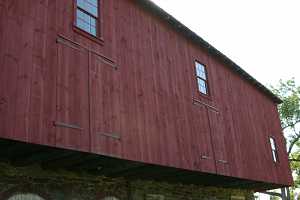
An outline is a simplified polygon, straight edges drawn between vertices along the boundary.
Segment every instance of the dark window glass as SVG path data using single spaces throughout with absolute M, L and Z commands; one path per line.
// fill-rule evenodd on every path
M 76 6 L 77 4 L 76 11 L 76 26 L 81 29 L 89 33 L 94 36 L 97 36 L 98 24 L 98 10 L 99 5 L 98 4 L 98 0 L 76 0 Z
M 199 92 L 203 94 L 208 95 L 208 87 L 207 74 L 206 67 L 202 64 L 198 62 L 195 63 L 195 64 L 197 81 L 198 87 Z

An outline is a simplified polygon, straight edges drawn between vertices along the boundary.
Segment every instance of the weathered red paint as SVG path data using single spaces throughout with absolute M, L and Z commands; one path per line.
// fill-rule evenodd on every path
M 276 105 L 272 100 L 236 73 L 230 70 L 224 63 L 204 49 L 183 36 L 158 17 L 138 5 L 134 1 L 102 0 L 103 42 L 96 42 L 75 31 L 73 25 L 73 0 L 27 0 L 25 1 L 0 1 L 0 136 L 27 142 L 79 150 L 150 163 L 175 167 L 285 185 L 290 185 L 292 181 L 290 172 Z M 194 60 L 201 61 L 207 68 L 209 79 L 210 97 L 206 98 L 198 93 L 194 69 Z M 269 142 L 270 134 L 276 139 L 279 152 L 279 163 L 273 164 Z M 54 126 L 55 122 L 77 125 L 78 129 Z

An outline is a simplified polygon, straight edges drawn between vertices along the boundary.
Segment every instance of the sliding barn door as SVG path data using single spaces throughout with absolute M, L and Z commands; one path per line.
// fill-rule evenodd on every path
M 230 176 L 229 165 L 227 154 L 227 151 L 225 143 L 225 139 L 226 135 L 224 123 L 222 114 L 218 112 L 216 112 L 212 110 L 208 110 L 208 116 L 210 124 L 211 135 L 213 146 L 215 158 L 216 166 L 216 170 L 218 174 Z
M 57 95 L 56 118 L 54 125 L 56 128 L 56 143 L 58 147 L 62 147 L 79 150 L 89 150 L 90 133 L 89 132 L 89 89 L 88 85 L 89 81 L 88 54 L 85 50 L 63 40 L 58 40 L 58 63 L 57 70 L 56 91 Z
M 120 155 L 120 141 L 122 140 L 120 128 L 120 75 L 119 70 L 117 70 L 111 62 L 107 61 L 102 57 L 96 54 L 91 54 L 91 68 L 90 72 L 91 82 L 90 80 L 91 101 L 90 99 L 91 105 L 91 140 L 92 142 L 91 147 L 93 152 L 102 154 L 107 155 Z
M 192 123 L 193 131 L 193 138 L 192 142 L 193 152 L 195 152 L 194 160 L 199 161 L 195 167 L 199 169 L 203 172 L 214 173 L 216 172 L 215 164 L 215 160 L 213 148 L 211 135 L 210 132 L 210 122 L 208 117 L 207 116 L 207 108 L 203 105 L 196 102 L 194 102 L 195 107 L 194 107 L 192 112 L 193 114 L 193 119 Z

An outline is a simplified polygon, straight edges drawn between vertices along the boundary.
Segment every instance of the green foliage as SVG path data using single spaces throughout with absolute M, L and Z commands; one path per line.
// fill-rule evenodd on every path
M 297 127 L 300 123 L 300 86 L 297 86 L 295 82 L 294 77 L 293 79 L 286 81 L 281 80 L 279 81 L 279 85 L 276 87 L 272 87 L 272 91 L 277 95 L 283 100 L 283 103 L 278 106 L 282 127 L 285 133 L 285 134 L 287 141 L 287 146 L 289 157 L 292 152 L 293 149 L 297 142 L 300 138 L 300 132 L 297 128 Z
M 282 127 L 284 132 L 287 143 L 287 150 L 290 161 L 291 168 L 293 172 L 295 178 L 294 182 L 294 186 L 291 190 L 291 196 L 293 199 L 293 190 L 300 186 L 300 130 L 299 124 L 300 126 L 300 86 L 297 86 L 294 77 L 290 80 L 284 81 L 280 80 L 277 87 L 272 87 L 272 91 L 282 99 L 283 103 L 277 107 L 279 111 Z
M 289 127 L 290 128 L 294 128 L 297 123 L 299 123 L 300 117 L 300 86 L 297 86 L 294 79 L 293 79 L 286 81 L 280 80 L 278 87 L 274 87 L 272 88 L 274 93 L 280 97 L 283 101 L 283 102 L 279 107 L 279 111 L 282 124 L 282 127 L 285 128 Z
M 292 155 L 290 157 L 295 161 L 291 161 L 290 165 L 292 170 L 295 177 L 294 182 L 294 188 L 299 188 L 300 184 L 300 152 L 299 150 L 300 146 L 300 142 L 298 142 L 300 141 L 296 142 L 296 146 L 298 147 L 296 151 L 290 154 Z

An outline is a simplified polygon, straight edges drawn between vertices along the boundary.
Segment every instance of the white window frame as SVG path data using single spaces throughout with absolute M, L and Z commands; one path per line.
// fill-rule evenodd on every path
M 203 64 L 196 60 L 195 63 L 195 71 L 197 83 L 198 89 L 199 92 L 203 95 L 209 96 L 209 89 L 208 78 L 207 67 Z
M 272 158 L 274 163 L 278 163 L 279 161 L 278 156 L 278 152 L 275 138 L 271 136 L 270 138 L 269 136 L 269 140 L 271 148 Z

